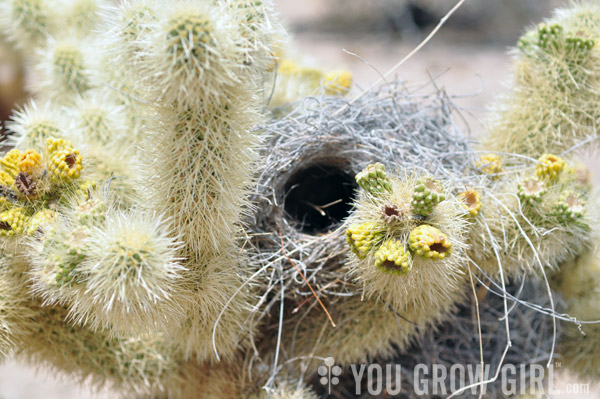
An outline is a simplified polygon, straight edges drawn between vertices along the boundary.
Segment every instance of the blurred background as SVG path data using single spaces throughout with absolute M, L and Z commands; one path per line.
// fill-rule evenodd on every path
M 276 7 L 284 24 L 293 38 L 293 44 L 298 53 L 313 59 L 316 64 L 326 68 L 344 68 L 354 72 L 355 92 L 368 87 L 413 49 L 434 27 L 456 2 L 446 0 L 275 0 Z M 445 89 L 460 109 L 466 134 L 482 133 L 487 108 L 502 89 L 510 74 L 510 50 L 524 30 L 550 15 L 552 9 L 566 4 L 567 0 L 467 0 L 429 43 L 396 72 L 399 79 L 415 82 L 425 82 L 435 78 L 437 85 Z M 106 399 L 113 397 L 109 392 L 90 393 L 88 389 L 81 390 L 59 376 L 46 370 L 9 362 L 0 366 L 0 399 L 28 399 L 32 398 L 57 399 L 93 398 Z M 6 121 L 13 107 L 23 104 L 27 97 L 23 84 L 26 73 L 19 56 L 0 35 L 0 120 Z M 592 387 L 589 394 L 561 394 L 555 398 L 600 398 L 597 388 Z M 563 372 L 556 384 L 564 391 L 568 391 L 576 381 Z

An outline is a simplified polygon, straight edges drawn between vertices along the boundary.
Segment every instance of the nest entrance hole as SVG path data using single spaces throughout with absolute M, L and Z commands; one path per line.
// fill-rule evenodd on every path
M 354 191 L 357 186 L 353 175 L 349 173 L 337 162 L 316 162 L 293 173 L 284 184 L 285 197 L 284 202 L 284 208 L 288 216 L 292 218 L 293 224 L 297 226 L 298 230 L 306 234 L 316 235 L 327 232 L 332 228 L 340 224 L 350 213 L 352 209 L 352 200 Z

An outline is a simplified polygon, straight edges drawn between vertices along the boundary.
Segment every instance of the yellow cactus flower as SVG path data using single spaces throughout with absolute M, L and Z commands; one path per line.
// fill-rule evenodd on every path
M 12 187 L 15 182 L 15 178 L 8 173 L 3 171 L 0 171 L 0 185 L 1 185 L 8 187 Z
M 78 149 L 67 149 L 56 151 L 51 155 L 48 168 L 51 178 L 55 182 L 69 182 L 78 178 L 83 168 L 82 157 Z
M 46 139 L 46 151 L 49 156 L 50 156 L 55 152 L 64 149 L 68 147 L 72 147 L 72 143 L 70 141 L 60 138 L 56 138 L 50 137 Z
M 21 151 L 17 149 L 13 149 L 4 155 L 4 157 L 0 160 L 0 164 L 3 168 L 5 172 L 9 174 L 14 179 L 17 175 L 19 173 L 19 169 L 18 164 L 22 155 Z
M 311 83 L 315 88 L 318 87 L 323 77 L 323 71 L 317 68 L 304 66 L 299 68 L 295 71 L 303 81 L 307 83 Z
M 451 254 L 452 243 L 451 243 L 446 235 L 433 226 L 427 225 L 421 225 L 411 231 L 409 238 L 409 245 L 411 250 L 421 257 L 428 258 L 434 260 L 439 260 L 443 259 Z
M 22 154 L 18 163 L 19 172 L 24 172 L 32 176 L 36 176 L 42 171 L 43 167 L 42 157 L 41 154 L 34 150 L 29 150 Z
M 558 175 L 565 167 L 566 163 L 563 159 L 553 154 L 544 154 L 538 159 L 539 163 L 536 165 L 536 175 L 540 178 L 551 180 L 555 179 Z
M 402 275 L 411 270 L 412 266 L 410 253 L 406 250 L 403 242 L 397 239 L 392 238 L 385 241 L 379 249 L 374 253 L 375 262 L 375 266 L 382 271 L 391 274 L 397 274 Z
M 481 207 L 481 194 L 477 191 L 471 188 L 470 188 L 465 191 L 458 194 L 458 198 L 461 202 L 464 208 L 469 211 L 469 214 L 474 217 L 478 215 Z
M 27 224 L 27 218 L 23 208 L 14 208 L 0 213 L 0 236 L 8 237 L 23 233 Z
M 481 171 L 487 174 L 492 175 L 500 173 L 503 171 L 502 162 L 500 156 L 496 154 L 491 153 L 480 156 L 480 160 L 476 162 L 476 166 L 481 169 Z
M 48 168 L 52 181 L 56 183 L 63 182 L 69 182 L 79 177 L 82 169 L 83 169 L 82 158 L 79 150 L 72 147 L 72 143 L 63 139 L 48 138 L 46 142 L 46 150 L 48 158 Z
M 37 212 L 33 216 L 29 221 L 27 228 L 26 235 L 32 235 L 36 232 L 43 226 L 48 223 L 54 218 L 55 214 L 53 210 L 48 209 L 44 209 Z
M 283 59 L 280 63 L 278 68 L 277 73 L 283 75 L 288 75 L 290 76 L 295 74 L 298 73 L 299 68 L 297 64 L 293 61 L 289 59 Z
M 367 255 L 371 250 L 383 237 L 383 231 L 374 223 L 363 223 L 361 224 L 352 224 L 347 231 L 347 241 L 353 253 L 354 253 L 361 259 L 365 259 Z
M 326 74 L 323 80 L 322 84 L 324 88 L 327 95 L 338 95 L 342 96 L 346 95 L 349 91 L 352 85 L 353 80 L 353 76 L 351 72 L 346 70 L 339 71 L 332 71 Z

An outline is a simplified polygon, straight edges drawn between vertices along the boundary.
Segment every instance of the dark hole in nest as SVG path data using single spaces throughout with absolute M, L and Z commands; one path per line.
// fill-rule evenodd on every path
M 293 220 L 301 232 L 314 235 L 326 232 L 338 224 L 349 215 L 352 208 L 351 202 L 356 183 L 353 176 L 336 165 L 321 163 L 311 165 L 292 174 L 284 186 L 285 193 L 284 208 L 286 212 Z
M 445 247 L 440 243 L 434 243 L 434 244 L 430 246 L 430 250 L 433 251 L 435 251 L 441 254 L 447 251 L 447 248 Z

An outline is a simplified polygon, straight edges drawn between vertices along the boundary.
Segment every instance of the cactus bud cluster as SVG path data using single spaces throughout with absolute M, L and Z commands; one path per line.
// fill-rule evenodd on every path
M 375 196 L 390 192 L 392 191 L 389 178 L 386 172 L 384 164 L 379 163 L 369 165 L 356 175 L 356 180 L 359 186 L 371 194 Z
M 532 205 L 541 201 L 542 197 L 547 191 L 544 185 L 540 180 L 535 177 L 530 177 L 524 179 L 518 183 L 518 190 L 517 194 L 522 203 L 528 205 Z
M 563 159 L 553 154 L 544 154 L 538 159 L 538 163 L 536 166 L 536 174 L 540 179 L 551 180 L 556 179 L 559 174 L 564 168 L 566 164 Z
M 406 273 L 412 269 L 412 261 L 410 253 L 406 250 L 405 245 L 400 239 L 390 238 L 384 242 L 374 254 L 375 263 L 375 267 L 384 272 L 391 274 L 397 274 L 401 275 Z
M 409 245 L 411 250 L 415 252 L 416 255 L 433 260 L 439 260 L 443 259 L 451 254 L 452 244 L 446 235 L 433 226 L 423 224 L 412 230 L 409 236 Z
M 584 209 L 585 203 L 577 194 L 573 193 L 566 193 L 560 201 L 553 206 L 550 212 L 550 216 L 554 216 L 562 223 L 568 223 L 576 221 L 582 218 L 584 213 Z
M 361 259 L 365 259 L 368 254 L 383 238 L 383 232 L 375 223 L 363 223 L 361 224 L 352 224 L 347 230 L 347 236 L 346 238 L 351 250 Z
M 419 179 L 416 183 L 412 198 L 412 205 L 414 213 L 425 217 L 432 213 L 434 208 L 442 201 L 446 198 L 443 192 L 443 188 L 439 182 L 431 178 L 426 178 L 424 179 Z
M 502 161 L 499 155 L 491 153 L 489 154 L 482 155 L 476 163 L 476 166 L 484 173 L 490 175 L 496 175 L 503 172 L 503 168 Z

